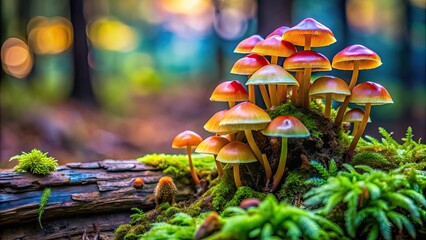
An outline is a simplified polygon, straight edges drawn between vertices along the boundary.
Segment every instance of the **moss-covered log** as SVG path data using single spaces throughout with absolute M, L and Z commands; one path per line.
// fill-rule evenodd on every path
M 132 207 L 137 207 L 144 210 L 152 209 L 155 205 L 153 193 L 158 180 L 165 174 L 155 168 L 134 160 L 105 160 L 100 162 L 80 163 L 72 163 L 59 167 L 58 171 L 45 176 L 37 176 L 27 173 L 17 173 L 10 170 L 0 170 L 0 236 L 12 239 L 19 238 L 30 239 L 36 235 L 44 239 L 70 237 L 81 238 L 85 228 L 87 233 L 96 231 L 93 224 L 99 228 L 101 235 L 110 233 L 119 225 L 129 221 L 129 212 Z M 51 187 L 51 194 L 42 217 L 43 229 L 39 227 L 37 222 L 39 205 L 43 191 L 47 187 Z M 178 188 L 177 201 L 186 199 L 194 194 L 193 187 L 186 185 L 178 180 L 176 184 Z M 142 177 L 145 183 L 143 189 L 136 189 L 131 185 L 135 177 Z

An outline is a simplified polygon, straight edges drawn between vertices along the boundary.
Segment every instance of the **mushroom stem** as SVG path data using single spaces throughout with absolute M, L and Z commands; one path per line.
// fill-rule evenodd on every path
M 303 82 L 303 86 L 302 99 L 301 103 L 305 108 L 309 108 L 310 107 L 309 105 L 310 101 L 309 94 L 310 81 L 311 73 L 312 69 L 310 68 L 306 68 L 304 74 Z
M 238 164 L 233 164 L 233 169 L 234 181 L 237 188 L 241 187 L 242 185 L 239 172 L 239 164 L 237 163 Z
M 256 104 L 255 101 L 255 92 L 254 85 L 248 85 L 249 101 L 250 102 L 254 104 Z
M 292 86 L 292 98 L 291 96 L 293 104 L 297 105 L 297 97 L 299 86 Z M 295 77 L 296 75 L 296 79 L 299 83 L 299 85 L 301 84 L 301 80 L 303 75 L 302 76 L 303 72 L 301 71 L 297 71 Z
M 288 86 L 283 84 L 284 85 L 278 85 L 277 87 L 277 91 L 278 99 L 277 97 L 278 104 L 285 103 L 287 102 L 287 98 Z
M 249 145 L 256 157 L 258 159 L 262 166 L 264 166 L 263 164 L 262 155 L 255 141 L 251 130 L 244 130 L 246 137 L 247 141 L 249 144 Z
M 371 110 L 371 103 L 367 103 L 365 106 L 365 110 L 363 118 L 355 135 L 348 149 L 348 153 L 349 155 L 353 155 L 355 148 L 360 138 L 366 127 Z
M 335 120 L 335 124 L 339 126 L 343 123 L 342 122 L 344 114 L 345 113 L 349 103 L 350 95 L 347 95 L 344 100 L 339 109 Z M 349 85 L 349 89 L 352 91 L 353 87 L 354 88 L 357 81 L 358 76 L 359 72 L 359 61 L 354 61 L 354 66 L 352 75 L 351 80 Z
M 311 48 L 311 35 L 305 35 L 305 41 L 304 50 L 310 50 Z
M 192 177 L 195 184 L 195 185 L 199 185 L 200 181 L 196 173 L 193 165 L 192 160 L 191 153 L 192 155 L 192 150 L 191 146 L 188 145 L 187 148 L 187 152 L 189 163 L 191 177 Z
M 325 118 L 330 118 L 331 108 L 332 101 L 332 97 L 331 93 L 327 93 L 326 95 L 326 99 L 325 112 L 324 111 Z
M 276 172 L 273 178 L 273 184 L 271 190 L 272 193 L 275 190 L 279 183 L 281 179 L 284 174 L 287 157 L 287 144 L 288 140 L 286 137 L 282 137 L 281 150 L 280 158 L 278 167 Z
M 352 136 L 356 136 L 355 135 L 359 128 L 359 122 L 354 122 L 352 133 Z
M 277 101 L 276 85 L 274 84 L 268 84 L 268 86 L 271 102 L 272 106 L 278 106 Z
M 222 177 L 223 173 L 223 169 L 221 164 L 220 162 L 216 160 L 217 155 L 216 154 L 212 155 L 214 156 L 215 163 L 217 167 L 218 175 L 220 177 Z
M 229 109 L 230 109 L 235 106 L 235 101 L 228 101 Z
M 268 183 L 271 178 L 272 174 L 272 169 L 271 171 L 270 165 L 267 158 L 266 154 L 262 154 L 262 158 L 265 170 L 266 180 Z
M 259 87 L 262 97 L 267 108 L 268 110 L 271 106 L 271 104 L 270 99 L 268 93 L 264 84 L 260 84 Z
M 278 56 L 271 56 L 271 64 L 277 64 L 278 62 Z

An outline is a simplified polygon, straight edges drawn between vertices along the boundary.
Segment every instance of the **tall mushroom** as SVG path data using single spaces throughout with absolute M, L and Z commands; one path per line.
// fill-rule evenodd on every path
M 289 57 L 284 61 L 284 68 L 289 71 L 297 71 L 304 70 L 304 74 L 303 79 L 300 83 L 299 95 L 300 99 L 300 103 L 307 108 L 309 108 L 310 101 L 309 100 L 309 92 L 311 72 L 322 71 L 330 71 L 331 69 L 330 63 L 328 59 L 323 55 L 317 52 L 309 50 L 305 50 L 296 53 Z
M 386 104 L 393 103 L 391 96 L 385 88 L 379 84 L 372 82 L 365 82 L 360 84 L 359 84 L 353 88 L 351 97 L 349 101 L 358 105 L 365 105 L 365 112 L 361 123 L 358 130 L 355 135 L 348 149 L 348 153 L 351 157 L 360 138 L 366 127 L 368 119 L 370 115 L 372 105 L 382 105 Z
M 256 54 L 250 54 L 236 61 L 233 66 L 231 70 L 231 73 L 241 75 L 246 75 L 249 77 L 248 78 L 255 72 L 262 67 L 269 64 L 268 60 L 264 57 L 260 55 Z M 249 101 L 255 104 L 255 95 L 254 86 L 249 85 L 249 92 Z M 266 88 L 265 86 L 260 86 L 261 93 L 264 100 L 266 99 L 270 100 L 269 99 Z
M 195 185 L 199 185 L 200 181 L 196 173 L 193 165 L 191 156 L 192 152 L 192 149 L 197 147 L 203 140 L 198 134 L 192 131 L 187 130 L 180 133 L 173 139 L 172 146 L 174 148 L 186 148 L 187 152 L 190 170 L 191 177 L 192 177 L 195 184 Z
M 222 120 L 219 125 L 225 127 L 230 130 L 240 131 L 244 131 L 247 140 L 256 157 L 265 169 L 265 173 L 269 181 L 271 173 L 269 162 L 262 157 L 262 154 L 257 145 L 254 139 L 253 135 L 252 130 L 261 130 L 265 128 L 271 120 L 270 116 L 262 109 L 255 105 L 249 102 L 244 102 L 238 104 L 226 112 Z
M 347 84 L 345 81 L 339 78 L 331 76 L 323 76 L 316 79 L 311 86 L 309 90 L 309 96 L 312 98 L 325 98 L 326 102 L 324 114 L 325 118 L 330 118 L 332 99 L 342 102 L 346 95 L 347 96 L 351 94 L 351 93 Z
M 239 165 L 249 163 L 256 162 L 257 160 L 249 146 L 241 142 L 237 141 L 232 141 L 221 149 L 218 154 L 216 159 L 220 162 L 225 163 L 232 164 L 233 170 L 234 180 L 237 188 L 242 186 L 239 170 Z
M 279 183 L 284 173 L 287 157 L 287 138 L 304 138 L 310 136 L 310 134 L 308 130 L 300 120 L 292 116 L 285 115 L 287 116 L 279 116 L 272 120 L 268 126 L 261 132 L 267 136 L 278 137 L 282 138 L 280 159 L 278 167 L 276 172 L 273 178 L 273 184 L 271 190 L 271 192 L 275 190 Z
M 332 67 L 336 69 L 343 70 L 353 70 L 352 75 L 349 87 L 351 91 L 356 86 L 359 70 L 372 69 L 379 67 L 382 63 L 380 57 L 373 51 L 362 45 L 356 45 L 351 45 L 347 47 L 335 55 L 332 61 Z M 340 125 L 342 122 L 343 116 L 349 103 L 349 96 L 344 99 L 344 101 L 340 107 L 337 115 L 335 121 L 336 125 Z
M 255 84 L 253 85 L 266 84 L 272 84 L 280 86 L 281 85 L 298 86 L 299 84 L 295 78 L 288 72 L 278 65 L 271 64 L 263 67 L 254 73 L 247 82 L 246 85 Z M 278 106 L 278 99 L 276 99 L 275 104 L 274 102 L 273 106 Z M 271 99 L 273 95 L 271 93 Z M 285 92 L 286 96 L 287 92 Z
M 247 101 L 248 99 L 248 94 L 244 86 L 239 81 L 233 80 L 231 81 L 226 81 L 219 84 L 214 90 L 210 98 L 210 101 L 228 102 L 229 108 L 231 108 L 235 106 L 235 102 Z
M 353 123 L 352 136 L 356 136 L 355 135 L 359 128 L 359 124 L 361 123 L 364 116 L 364 112 L 362 109 L 358 108 L 354 108 L 346 112 L 343 118 L 343 122 Z M 371 120 L 369 117 L 367 122 L 370 123 L 371 121 Z
M 216 160 L 217 156 L 217 155 L 222 148 L 230 142 L 229 140 L 223 137 L 217 136 L 211 136 L 202 141 L 195 150 L 195 152 L 200 153 L 208 154 L 212 154 L 214 157 L 215 162 L 217 167 L 219 177 L 223 176 L 223 171 L 221 163 Z
M 238 44 L 234 50 L 234 53 L 247 54 L 251 53 L 252 50 L 255 45 L 259 42 L 263 40 L 263 38 L 259 35 L 253 35 L 249 37 L 245 39 L 244 39 Z
M 271 64 L 278 64 L 278 57 L 289 57 L 297 51 L 296 48 L 292 43 L 282 40 L 281 36 L 273 36 L 266 39 L 256 44 L 252 51 L 253 52 L 265 56 L 271 56 Z M 277 101 L 276 86 L 275 84 L 269 83 L 268 85 L 271 102 L 274 107 L 278 105 Z

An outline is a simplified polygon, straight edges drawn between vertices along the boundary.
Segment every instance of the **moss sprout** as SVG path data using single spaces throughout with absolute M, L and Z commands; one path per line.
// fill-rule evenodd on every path
M 45 208 L 47 205 L 51 192 L 51 188 L 45 188 L 41 197 L 39 209 L 38 207 L 38 222 L 40 227 L 43 228 L 41 221 L 43 213 L 44 213 Z
M 31 152 L 27 153 L 23 152 L 19 155 L 14 156 L 8 161 L 17 160 L 19 164 L 14 167 L 14 171 L 19 172 L 29 172 L 33 174 L 40 175 L 46 175 L 53 171 L 56 171 L 56 167 L 58 166 L 57 161 L 52 157 L 47 156 L 48 153 L 44 153 L 37 149 L 33 149 Z

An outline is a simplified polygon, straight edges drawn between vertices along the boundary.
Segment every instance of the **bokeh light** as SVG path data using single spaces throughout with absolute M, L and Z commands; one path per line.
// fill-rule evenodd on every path
M 28 29 L 28 37 L 29 43 L 33 51 L 37 54 L 56 54 L 61 53 L 69 49 L 73 41 L 73 32 L 72 25 L 69 20 L 63 17 L 59 17 L 49 18 L 39 16 L 30 20 L 27 27 Z
M 137 45 L 138 39 L 136 32 L 133 28 L 120 21 L 113 18 L 106 17 L 102 17 L 94 20 L 88 25 L 87 32 L 88 38 L 95 48 L 112 51 L 127 52 L 135 49 Z
M 1 57 L 3 70 L 8 74 L 14 77 L 19 78 L 23 78 L 27 76 L 31 70 L 33 65 L 33 61 L 31 53 L 27 44 L 23 40 L 16 38 L 9 38 L 3 43 L 1 50 Z

